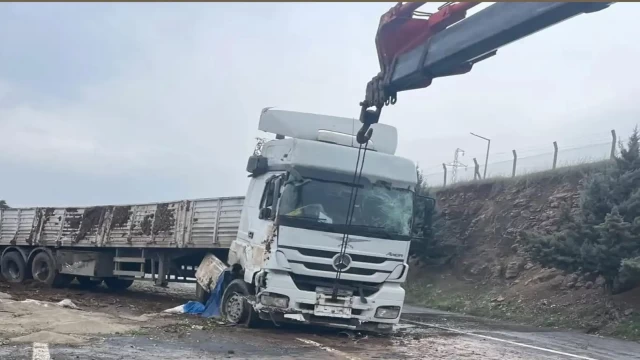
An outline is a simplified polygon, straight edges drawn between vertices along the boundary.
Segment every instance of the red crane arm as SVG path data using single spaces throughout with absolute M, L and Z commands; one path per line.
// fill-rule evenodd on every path
M 474 64 L 496 54 L 498 48 L 568 19 L 581 14 L 594 12 L 607 8 L 612 2 L 502 2 L 496 3 L 467 18 L 467 10 L 479 4 L 475 2 L 449 2 L 438 8 L 437 12 L 431 14 L 417 11 L 425 2 L 399 3 L 381 16 L 376 38 L 376 45 L 381 71 L 367 85 L 365 100 L 360 103 L 361 109 L 360 119 L 364 126 L 358 134 L 358 141 L 363 145 L 368 139 L 370 125 L 378 122 L 382 108 L 386 105 L 395 104 L 398 92 L 428 87 L 434 78 L 462 74 L 470 72 Z

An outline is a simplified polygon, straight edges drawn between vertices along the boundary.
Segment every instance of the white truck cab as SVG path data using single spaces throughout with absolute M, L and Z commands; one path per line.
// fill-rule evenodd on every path
M 259 318 L 276 322 L 287 321 L 317 324 L 352 329 L 388 332 L 399 320 L 405 294 L 401 285 L 406 279 L 408 268 L 407 261 L 414 220 L 414 206 L 430 206 L 428 199 L 414 196 L 417 180 L 416 166 L 412 161 L 394 155 L 397 144 L 397 130 L 389 125 L 373 124 L 374 134 L 365 151 L 359 149 L 354 135 L 359 128 L 358 120 L 286 111 L 266 109 L 261 114 L 259 129 L 276 135 L 276 139 L 263 144 L 261 155 L 250 157 L 247 169 L 251 174 L 237 237 L 230 247 L 228 261 L 235 277 L 227 287 L 223 296 L 221 310 L 229 321 L 248 324 Z M 353 182 L 358 157 L 365 159 L 359 181 Z M 351 207 L 354 211 L 349 225 L 347 216 Z M 355 190 L 355 203 L 350 207 L 350 199 Z

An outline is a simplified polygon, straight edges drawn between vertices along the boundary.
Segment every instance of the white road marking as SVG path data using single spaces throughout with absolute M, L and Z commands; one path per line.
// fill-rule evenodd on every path
M 299 338 L 295 338 L 299 341 L 308 344 L 313 345 L 328 352 L 341 356 L 347 359 L 348 360 L 360 360 L 359 358 L 351 356 L 345 353 L 340 351 L 323 345 L 314 341 L 306 339 Z
M 50 356 L 48 344 L 42 343 L 33 343 L 32 354 L 32 360 L 51 360 Z
M 438 325 L 408 320 L 403 321 L 414 324 L 426 326 L 443 330 L 476 337 L 506 343 L 513 345 L 537 350 L 579 359 L 588 360 L 598 360 L 593 358 L 588 357 L 564 352 L 536 346 L 521 343 L 489 336 L 474 333 L 450 328 L 443 327 Z

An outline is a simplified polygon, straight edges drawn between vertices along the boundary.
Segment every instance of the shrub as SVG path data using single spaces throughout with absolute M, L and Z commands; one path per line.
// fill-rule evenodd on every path
M 615 167 L 611 170 L 605 169 L 601 172 L 590 176 L 585 183 L 580 202 L 581 215 L 572 218 L 568 212 L 563 216 L 558 232 L 550 235 L 531 233 L 524 234 L 527 249 L 534 259 L 542 264 L 570 271 L 596 272 L 604 276 L 614 292 L 626 291 L 639 283 L 640 277 L 640 262 L 638 258 L 640 254 L 640 136 L 636 126 L 625 147 L 620 144 L 620 156 L 615 159 Z
M 425 219 L 426 223 L 414 225 L 414 231 L 410 249 L 410 255 L 416 257 L 428 265 L 440 265 L 446 263 L 456 255 L 457 251 L 457 244 L 453 243 L 448 243 L 441 235 L 444 224 L 444 219 L 439 213 L 437 205 L 432 211 L 424 217 L 419 215 L 415 218 L 420 219 Z M 436 197 L 431 194 L 431 190 L 425 180 L 421 169 L 417 167 L 418 184 L 416 190 L 417 195 Z

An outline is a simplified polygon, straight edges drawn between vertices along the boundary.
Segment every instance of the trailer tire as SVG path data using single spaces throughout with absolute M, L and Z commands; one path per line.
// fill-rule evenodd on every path
M 196 300 L 202 304 L 206 304 L 209 299 L 211 295 L 211 293 L 207 291 L 198 283 L 196 283 Z
M 74 278 L 72 275 L 65 274 L 61 274 L 56 268 L 55 260 L 46 252 L 37 253 L 33 259 L 31 271 L 34 279 L 55 288 L 60 288 L 68 286 Z
M 26 263 L 24 259 L 20 253 L 16 251 L 11 251 L 4 254 L 0 260 L 0 267 L 2 275 L 7 282 L 14 283 L 22 283 L 27 277 L 27 267 Z
M 81 288 L 86 289 L 88 289 L 96 287 L 102 283 L 102 280 L 94 280 L 87 276 L 76 276 L 76 278 Z
M 259 319 L 258 315 L 251 305 L 246 299 L 246 297 L 253 295 L 253 292 L 248 284 L 241 279 L 236 279 L 229 284 L 225 290 L 222 298 L 221 311 L 224 319 L 230 323 L 247 327 L 255 327 L 258 325 Z
M 109 289 L 117 291 L 125 290 L 127 289 L 133 284 L 134 280 L 132 279 L 123 279 L 111 277 L 110 278 L 106 278 L 105 277 L 104 282 Z

